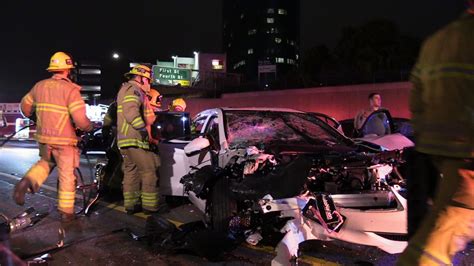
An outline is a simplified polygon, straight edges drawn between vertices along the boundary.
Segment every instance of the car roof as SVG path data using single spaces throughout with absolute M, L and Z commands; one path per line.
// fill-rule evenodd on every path
M 262 107 L 223 107 L 219 108 L 222 109 L 224 111 L 264 111 L 283 112 L 287 112 L 304 113 L 301 111 L 289 108 L 280 108 Z
M 209 115 L 216 114 L 219 110 L 224 112 L 227 111 L 260 111 L 277 112 L 281 112 L 300 113 L 304 113 L 303 111 L 287 108 L 280 108 L 260 107 L 240 107 L 236 108 L 232 107 L 218 107 L 220 108 L 216 108 L 206 109 L 198 113 L 197 116 L 204 115 Z

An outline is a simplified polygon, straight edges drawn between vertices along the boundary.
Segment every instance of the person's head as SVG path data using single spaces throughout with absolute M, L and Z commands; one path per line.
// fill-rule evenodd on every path
M 154 89 L 150 89 L 150 90 L 147 94 L 149 100 L 152 107 L 152 108 L 157 109 L 161 109 L 162 105 L 161 101 L 162 97 L 162 96 L 158 91 Z
M 187 105 L 186 107 L 186 103 L 183 98 L 178 98 L 174 100 L 173 100 L 170 106 L 169 110 L 172 112 L 185 112 Z
M 374 109 L 375 110 L 379 109 L 381 106 L 382 101 L 381 96 L 379 93 L 373 92 L 374 93 L 370 93 L 368 97 L 370 108 Z
M 66 77 L 70 75 L 71 71 L 71 70 L 75 68 L 74 65 L 72 58 L 67 54 L 63 52 L 57 52 L 51 57 L 50 62 L 47 71 L 52 73 L 61 75 L 66 76 Z
M 132 68 L 129 72 L 125 74 L 125 77 L 129 79 L 129 80 L 133 80 L 137 82 L 142 85 L 142 89 L 146 92 L 148 93 L 150 91 L 151 77 L 151 70 L 148 66 L 142 65 L 137 65 Z

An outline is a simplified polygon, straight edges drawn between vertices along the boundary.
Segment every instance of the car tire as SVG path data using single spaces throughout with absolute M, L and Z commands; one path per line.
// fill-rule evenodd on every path
M 210 205 L 208 209 L 210 215 L 211 225 L 215 231 L 224 232 L 228 232 L 229 222 L 231 218 L 237 211 L 237 204 L 235 200 L 231 198 L 231 193 L 229 189 L 229 180 L 226 178 L 220 178 L 215 184 L 212 189 L 210 197 Z

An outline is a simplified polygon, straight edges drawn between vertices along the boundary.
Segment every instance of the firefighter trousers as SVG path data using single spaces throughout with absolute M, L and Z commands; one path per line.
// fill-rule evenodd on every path
M 137 206 L 141 205 L 144 210 L 153 211 L 158 211 L 158 178 L 156 170 L 158 162 L 156 158 L 157 155 L 148 150 L 132 147 L 120 149 L 123 159 L 122 169 L 124 174 L 123 185 L 124 206 L 126 210 L 133 210 Z
M 472 159 L 462 159 L 436 156 L 432 156 L 433 163 L 442 175 L 439 180 L 432 210 L 425 218 L 399 259 L 397 265 L 450 265 L 452 259 L 456 252 L 463 250 L 468 243 L 474 239 L 474 168 Z
M 75 146 L 46 144 L 39 143 L 40 159 L 36 164 L 31 167 L 24 177 L 31 182 L 34 192 L 37 192 L 41 186 L 46 180 L 53 169 L 57 166 L 59 175 L 58 180 L 58 210 L 67 214 L 74 214 L 74 208 L 76 180 L 74 173 L 75 168 L 79 167 L 80 159 L 79 149 Z

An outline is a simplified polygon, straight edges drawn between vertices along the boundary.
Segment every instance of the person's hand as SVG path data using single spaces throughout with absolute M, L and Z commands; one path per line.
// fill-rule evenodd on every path
M 147 132 L 146 128 L 145 128 L 138 130 L 139 133 L 143 141 L 144 141 L 148 140 L 149 136 L 148 131 Z
M 150 137 L 149 139 L 149 143 L 156 146 L 159 144 L 159 140 L 155 139 Z

